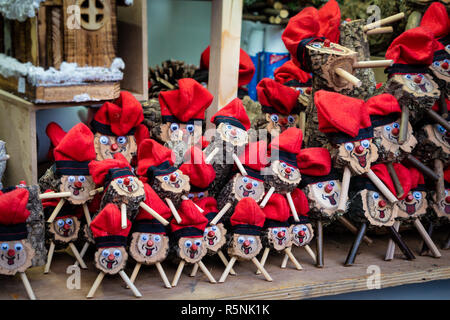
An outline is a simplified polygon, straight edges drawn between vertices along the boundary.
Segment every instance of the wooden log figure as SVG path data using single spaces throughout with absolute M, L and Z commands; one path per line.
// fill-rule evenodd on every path
M 157 268 L 164 283 L 167 288 L 171 288 L 171 285 L 161 264 L 167 257 L 169 250 L 169 239 L 166 228 L 167 224 L 163 224 L 153 217 L 147 210 L 140 208 L 139 212 L 135 218 L 132 226 L 131 235 L 131 239 L 129 247 L 129 253 L 134 260 L 136 260 L 136 265 L 130 279 L 134 283 L 140 269 L 141 265 L 155 265 Z M 171 215 L 170 209 L 148 184 L 144 183 L 144 188 L 146 196 L 144 203 L 146 205 L 165 219 L 169 219 Z
M 121 153 L 129 163 L 137 153 L 137 145 L 135 131 L 145 129 L 141 124 L 144 119 L 142 106 L 130 92 L 125 91 L 121 91 L 119 97 L 113 102 L 107 102 L 102 105 L 96 113 L 90 125 L 91 128 L 94 133 L 94 144 L 98 161 L 114 158 L 114 154 Z
M 267 281 L 273 281 L 273 280 L 262 265 L 261 265 L 256 257 L 262 249 L 261 233 L 265 220 L 265 215 L 254 199 L 248 197 L 243 199 L 237 204 L 234 212 L 230 219 L 231 227 L 231 237 L 228 244 L 228 253 L 231 258 L 219 281 L 221 283 L 225 281 L 231 269 L 237 260 L 246 261 L 252 261 L 264 276 Z
M 106 274 L 111 275 L 115 275 L 119 274 L 127 285 L 131 288 L 136 297 L 142 296 L 138 290 L 130 280 L 124 271 L 128 257 L 128 254 L 126 250 L 127 240 L 131 227 L 131 223 L 127 218 L 126 223 L 126 229 L 122 225 L 122 214 L 120 209 L 113 203 L 108 203 L 102 210 L 92 221 L 90 226 L 95 240 L 96 250 L 94 259 L 96 267 L 100 272 L 89 292 L 86 298 L 93 298 L 98 287 Z
M 249 137 L 247 132 L 250 128 L 251 124 L 242 102 L 239 98 L 236 98 L 222 108 L 211 118 L 211 122 L 216 125 L 216 130 L 214 135 L 211 139 L 210 144 L 205 148 L 204 152 L 208 160 L 207 162 L 212 164 L 216 173 L 216 177 L 209 189 L 212 196 L 217 197 L 224 186 L 228 182 L 232 175 L 232 170 L 237 158 L 249 142 Z
M 450 218 L 450 167 L 446 167 L 443 171 L 443 182 L 441 186 L 437 188 L 436 192 L 432 193 L 432 197 L 431 206 L 439 221 L 437 222 L 442 222 L 447 223 Z
M 36 298 L 30 285 L 27 277 L 25 273 L 28 268 L 32 266 L 32 260 L 35 254 L 35 251 L 28 239 L 27 221 L 31 213 L 27 208 L 30 192 L 24 188 L 17 188 L 9 192 L 0 192 L 0 274 L 12 276 L 18 272 L 20 274 L 28 295 L 31 300 L 35 300 Z
M 175 218 L 170 222 L 171 234 L 171 251 L 176 254 L 176 258 L 179 262 L 177 270 L 171 285 L 174 287 L 178 284 L 182 271 L 186 263 L 191 264 L 197 264 L 208 278 L 211 283 L 216 283 L 216 281 L 201 260 L 207 253 L 207 247 L 203 238 L 204 233 L 208 220 L 199 210 L 192 200 L 183 200 L 180 206 L 179 211 L 181 219 L 181 223 L 178 223 Z
M 189 148 L 199 143 L 202 136 L 204 120 L 205 120 L 205 112 L 212 102 L 213 96 L 208 90 L 195 80 L 190 78 L 187 78 L 178 80 L 178 89 L 160 92 L 159 99 L 161 110 L 162 123 L 160 128 L 161 134 L 160 139 L 164 142 L 165 146 L 173 150 L 176 157 L 174 163 L 177 166 L 182 163 L 185 154 Z
M 6 163 L 9 158 L 9 156 L 6 152 L 6 144 L 5 142 L 0 140 L 0 189 L 4 188 L 3 187 L 2 182 L 1 183 L 3 175 L 6 169 Z

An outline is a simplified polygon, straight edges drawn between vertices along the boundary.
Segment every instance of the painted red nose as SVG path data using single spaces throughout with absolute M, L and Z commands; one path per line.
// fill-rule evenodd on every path
M 76 181 L 74 184 L 75 187 L 77 188 L 81 188 L 82 187 L 82 183 L 80 181 Z
M 175 174 L 171 174 L 170 176 L 170 180 L 171 182 L 175 182 L 177 177 Z
M 112 254 L 109 254 L 108 259 L 110 261 L 114 260 L 115 258 L 116 257 Z
M 356 147 L 355 150 L 356 153 L 359 154 L 363 153 L 364 149 L 364 147 L 360 145 Z
M 381 199 L 378 203 L 378 205 L 381 209 L 382 208 L 386 206 L 386 201 L 382 200 Z
M 414 78 L 414 82 L 418 84 L 421 83 L 422 79 L 421 77 L 417 76 Z
M 13 249 L 9 249 L 7 252 L 7 253 L 9 257 L 13 257 L 15 254 L 15 250 Z
M 118 149 L 118 145 L 115 143 L 113 144 L 112 144 L 110 148 L 111 148 L 112 151 L 116 151 Z
M 277 235 L 278 237 L 279 238 L 283 238 L 285 236 L 285 232 L 281 231 L 280 232 L 279 231 Z
M 70 229 L 70 225 L 66 224 L 65 223 L 63 227 L 65 231 L 66 230 L 69 230 Z
M 191 246 L 191 250 L 193 251 L 197 251 L 198 247 L 198 246 L 194 244 Z
M 279 118 L 279 123 L 282 125 L 286 125 L 287 123 L 287 119 L 285 118 L 281 118 L 280 120 Z
M 252 184 L 251 183 L 247 183 L 245 187 L 247 187 L 245 188 L 249 190 L 252 189 Z
M 152 240 L 148 240 L 147 242 L 147 246 L 150 247 L 154 246 L 152 245 L 154 244 Z
M 127 187 L 130 183 L 130 179 L 129 178 L 125 178 L 124 181 L 124 183 Z
M 305 231 L 301 230 L 298 232 L 298 234 L 300 237 L 304 237 L 305 235 Z
M 441 67 L 446 70 L 449 68 L 449 64 L 446 62 L 445 62 L 441 64 Z
M 408 194 L 408 196 L 406 198 L 406 202 L 411 202 L 415 199 L 414 198 L 412 194 Z
M 325 39 L 324 42 L 324 47 L 330 47 L 330 43 L 331 43 L 329 39 Z
M 291 169 L 290 168 L 286 168 L 285 171 L 287 173 L 291 173 Z
M 447 196 L 445 199 L 446 202 L 449 203 L 450 203 L 450 196 Z
M 333 188 L 334 187 L 329 184 L 327 184 L 324 189 L 325 192 L 328 193 L 332 192 Z
M 391 133 L 393 134 L 391 135 L 398 136 L 399 134 L 399 129 L 398 128 L 394 128 L 395 129 L 392 129 Z
M 210 230 L 207 235 L 209 236 L 207 237 L 214 237 L 215 236 L 215 232 L 212 230 Z
M 233 129 L 230 131 L 231 135 L 235 136 L 237 133 L 236 129 Z
M 311 94 L 312 90 L 309 86 L 307 89 L 306 87 L 305 93 L 309 95 Z
M 250 245 L 250 241 L 249 240 L 245 240 L 243 244 L 244 247 L 249 247 Z

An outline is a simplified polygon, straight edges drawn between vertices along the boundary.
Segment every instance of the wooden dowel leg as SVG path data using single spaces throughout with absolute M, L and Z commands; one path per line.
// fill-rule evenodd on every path
M 83 203 L 82 206 L 86 221 L 87 225 L 90 226 L 92 220 L 91 219 L 91 218 L 88 206 L 86 203 Z
M 386 165 L 387 168 L 390 176 L 393 182 L 396 192 L 397 198 L 402 198 L 404 194 L 404 190 L 397 174 L 395 170 L 392 162 L 387 162 Z
M 270 251 L 270 250 L 267 246 L 264 250 L 262 257 L 260 262 L 262 266 L 264 266 L 266 262 L 268 255 Z M 257 268 L 256 274 L 260 274 L 262 272 L 258 269 Z
M 427 242 L 423 242 L 422 249 L 421 248 L 420 254 L 421 256 L 430 254 L 429 253 L 429 249 L 426 243 Z M 430 238 L 431 238 L 432 234 L 433 234 L 434 226 L 433 222 L 430 221 L 427 230 L 427 232 Z
M 160 262 L 158 262 L 154 265 L 156 265 L 158 272 L 159 272 L 162 279 L 164 283 L 166 288 L 172 288 L 163 268 Z
M 121 203 L 121 225 L 122 229 L 126 229 L 127 227 L 127 208 L 125 203 Z
M 366 32 L 371 29 L 380 27 L 384 25 L 389 24 L 404 18 L 404 16 L 405 16 L 403 12 L 400 12 L 400 13 L 390 16 L 380 20 L 378 20 L 372 23 L 366 24 L 368 25 L 363 26 L 363 31 Z
M 44 274 L 47 274 L 49 272 L 53 256 L 55 247 L 55 245 L 53 241 L 51 241 L 50 244 L 50 246 L 47 257 L 47 261 L 44 270 Z
M 408 260 L 412 260 L 416 258 L 415 257 L 414 255 L 406 244 L 403 240 L 398 232 L 392 226 L 388 228 L 391 232 L 391 236 L 394 241 Z
M 70 242 L 69 245 L 70 248 L 73 253 L 74 254 L 82 269 L 87 269 L 87 266 L 84 261 L 81 257 L 79 252 L 75 246 L 74 243 Z
M 391 239 L 389 239 L 388 245 L 385 256 L 385 261 L 389 261 L 393 260 L 395 252 L 395 244 L 393 240 Z M 398 231 L 400 227 L 401 223 L 401 221 L 397 220 L 394 223 L 393 227 L 394 227 L 396 231 Z
M 156 219 L 162 224 L 165 226 L 166 226 L 170 223 L 160 215 L 145 203 L 144 202 L 140 202 L 139 204 L 140 208 L 141 208 L 146 211 Z
M 227 266 L 229 262 L 228 261 L 224 254 L 221 250 L 217 250 L 219 251 L 217 253 L 222 262 L 225 266 Z M 235 271 L 231 267 L 230 274 L 235 276 L 237 275 Z
M 267 203 L 274 192 L 275 191 L 275 187 L 271 187 L 264 197 L 260 204 L 260 207 L 263 208 L 264 208 Z
M 344 166 L 343 176 L 341 186 L 341 192 L 339 196 L 337 212 L 342 213 L 346 211 L 348 194 L 349 187 L 351 175 L 351 173 L 350 169 L 346 166 L 345 168 Z
M 19 274 L 23 283 L 30 300 L 36 300 L 36 297 L 30 284 L 26 274 L 24 273 L 26 272 L 19 272 Z
M 207 164 L 211 164 L 210 163 L 214 157 L 219 151 L 219 148 L 215 148 L 205 159 L 205 161 Z
M 291 248 L 289 247 L 284 250 L 286 254 L 287 254 L 289 258 L 293 263 L 298 271 L 303 269 L 301 265 L 292 253 Z
M 288 202 L 288 203 L 295 221 L 298 222 L 300 221 L 298 214 L 296 209 L 290 192 L 286 193 L 286 195 Z
M 301 132 L 305 132 L 306 126 L 306 113 L 305 111 L 301 111 L 299 115 L 299 128 L 303 131 Z
M 450 123 L 440 115 L 438 113 L 431 109 L 427 109 L 426 112 L 429 118 L 430 118 L 443 127 L 448 131 L 450 131 Z
M 351 83 L 356 87 L 360 87 L 362 84 L 361 80 L 356 77 L 352 74 L 345 70 L 339 67 L 338 67 L 334 69 L 335 73 L 347 81 Z
M 134 283 L 136 279 L 142 265 L 142 264 L 137 262 L 135 266 L 131 275 L 130 280 L 133 284 Z
M 337 218 L 339 222 L 343 225 L 350 231 L 354 234 L 358 234 L 358 230 L 349 220 L 342 216 L 338 216 Z M 367 245 L 371 245 L 373 244 L 373 240 L 366 236 L 365 237 L 364 235 L 363 240 Z
M 375 35 L 379 34 L 392 33 L 393 31 L 393 27 L 391 26 L 387 27 L 381 27 L 369 30 L 365 33 L 368 35 Z
M 224 205 L 224 206 L 217 214 L 213 219 L 212 221 L 211 219 L 210 225 L 214 225 L 218 223 L 225 213 L 231 208 L 232 204 L 228 202 Z
M 242 176 L 247 176 L 248 174 L 245 169 L 238 157 L 234 152 L 232 155 L 234 161 L 240 172 Z
M 281 266 L 282 269 L 283 267 L 283 269 L 287 267 L 288 259 L 289 261 L 289 256 L 285 253 Z
M 389 190 L 381 179 L 380 179 L 370 168 L 366 174 L 366 175 L 377 188 L 386 198 L 389 202 L 394 203 L 398 202 L 398 200 L 396 196 Z
M 426 243 L 432 254 L 435 258 L 440 258 L 441 254 L 438 249 L 426 231 L 421 222 L 417 217 L 414 221 L 414 225 L 423 239 L 425 243 Z
M 361 225 L 357 235 L 349 253 L 347 257 L 344 265 L 346 266 L 350 266 L 354 264 L 355 258 L 363 237 L 366 231 L 367 225 L 364 221 Z
M 179 263 L 178 267 L 175 274 L 174 278 L 171 285 L 174 287 L 176 286 L 178 282 L 180 277 L 185 264 L 185 261 L 183 260 L 182 259 Z
M 438 203 L 442 201 L 445 197 L 445 187 L 444 170 L 444 166 L 442 160 L 438 159 L 434 159 L 434 170 L 435 174 L 439 176 L 439 178 L 436 182 L 436 202 Z
M 130 288 L 135 296 L 138 298 L 142 297 L 142 295 L 132 282 L 131 282 L 129 278 L 123 270 L 122 270 L 118 272 L 120 273 L 119 274 L 124 281 Z
M 254 258 L 253 256 L 252 261 L 258 269 L 263 274 L 267 281 L 273 281 L 273 280 L 265 269 L 260 263 L 255 256 Z
M 85 253 L 86 253 L 89 246 L 89 242 L 87 241 L 86 241 L 83 246 L 82 250 L 80 252 L 80 257 L 83 258 L 84 258 Z M 76 260 L 74 264 L 76 266 L 80 265 L 79 264 L 78 260 Z
M 87 298 L 93 298 L 97 289 L 101 283 L 106 273 L 100 272 L 97 277 L 92 286 L 87 296 Z
M 317 257 L 316 255 L 309 245 L 307 245 L 303 246 L 303 247 L 311 257 L 313 260 L 314 264 L 317 264 Z
M 193 263 L 193 268 L 190 274 L 190 277 L 195 277 L 198 271 L 199 267 L 197 263 L 195 263 L 194 265 Z
M 446 92 L 443 90 L 441 90 L 441 93 L 438 105 L 439 105 L 439 112 L 442 118 L 447 119 L 448 115 L 448 111 L 446 99 Z
M 316 267 L 322 268 L 324 267 L 323 250 L 323 225 L 321 220 L 320 217 L 317 221 L 317 229 L 316 246 L 317 256 Z
M 435 181 L 437 181 L 439 180 L 439 176 L 431 169 L 416 158 L 410 154 L 408 154 L 406 158 L 407 158 L 407 160 L 424 174 Z
M 443 250 L 447 250 L 450 249 L 450 232 L 449 232 L 445 241 L 444 242 L 443 246 L 442 247 Z
M 54 210 L 53 211 L 51 215 L 47 221 L 48 223 L 52 223 L 62 208 L 65 203 L 66 199 L 65 198 L 61 198 L 58 203 Z
M 235 263 L 237 259 L 238 258 L 234 257 L 235 256 L 231 257 L 229 262 L 221 276 L 218 282 L 221 283 L 223 283 L 226 279 L 230 271 Z
M 165 198 L 165 200 L 169 207 L 172 213 L 172 214 L 176 220 L 179 225 L 181 222 L 181 218 L 176 209 L 173 203 L 170 198 Z
M 399 132 L 398 143 L 401 144 L 405 143 L 407 139 L 408 128 L 409 122 L 409 107 L 405 105 L 403 106 L 402 107 L 402 111 L 401 115 Z
M 211 283 L 215 283 L 217 282 L 209 271 L 206 267 L 202 261 L 197 262 L 197 263 L 202 271 L 208 278 L 210 282 Z

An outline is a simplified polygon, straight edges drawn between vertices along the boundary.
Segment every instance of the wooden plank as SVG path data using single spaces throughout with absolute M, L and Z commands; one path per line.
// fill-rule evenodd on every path
M 219 109 L 223 107 L 237 96 L 240 46 L 240 41 L 241 29 L 243 0 L 213 0 L 212 3 L 210 53 L 210 59 L 208 88 L 214 97 L 212 104 L 207 110 L 207 119 L 210 119 Z M 207 129 L 214 125 L 207 121 Z
M 128 7 L 117 7 L 118 43 L 118 56 L 124 60 L 125 64 L 124 77 L 121 83 L 121 88 L 134 94 L 138 101 L 148 101 L 148 51 L 147 18 L 147 1 L 143 0 L 135 0 L 132 6 Z
M 47 8 L 44 6 L 40 6 L 37 17 L 37 34 L 39 63 L 39 65 L 45 69 L 47 68 L 47 41 L 46 43 L 47 37 Z
M 48 50 L 47 54 L 48 58 L 48 67 L 52 66 L 58 69 L 63 61 L 63 55 L 64 41 L 62 21 L 63 15 L 62 11 L 62 7 L 55 6 L 51 7 L 47 11 L 47 29 L 49 30 L 47 34 L 47 44 Z
M 29 61 L 35 66 L 39 65 L 39 58 L 38 37 L 38 20 L 35 16 L 35 18 L 32 18 L 28 19 L 29 31 L 29 36 L 28 34 L 29 42 L 28 40 L 29 46 L 29 50 L 27 51 L 30 55 L 28 60 Z
M 90 98 L 89 101 L 94 101 L 109 100 L 117 98 L 120 93 L 120 84 L 117 82 L 107 82 L 105 83 L 99 83 L 84 85 L 63 86 L 53 87 L 36 87 L 35 101 L 32 101 L 36 103 L 63 102 L 71 102 L 76 101 L 75 96 L 79 96 L 87 94 Z M 85 104 L 81 100 L 79 104 Z

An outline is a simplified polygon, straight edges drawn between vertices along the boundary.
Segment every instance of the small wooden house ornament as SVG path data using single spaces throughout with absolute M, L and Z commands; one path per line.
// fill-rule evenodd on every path
M 5 194 L 0 191 L 0 253 L 1 257 L 0 262 L 0 274 L 7 275 L 15 275 L 18 271 L 23 282 L 29 297 L 32 301 L 36 299 L 27 277 L 25 273 L 28 268 L 32 266 L 32 260 L 35 254 L 35 251 L 27 238 L 28 234 L 26 222 L 31 212 L 27 208 L 27 204 L 29 200 L 29 191 L 24 188 L 18 188 Z
M 131 223 L 128 219 L 126 220 L 127 226 L 123 229 L 122 224 L 121 212 L 115 204 L 109 202 L 93 220 L 90 226 L 94 237 L 97 250 L 96 250 L 94 259 L 96 268 L 100 271 L 86 298 L 93 298 L 98 287 L 106 274 L 111 275 L 119 274 L 127 285 L 130 287 L 136 297 L 142 296 L 138 290 L 130 280 L 124 271 L 128 257 L 128 254 L 126 250 L 127 238 L 131 228 Z
M 208 90 L 195 80 L 190 78 L 186 78 L 178 80 L 178 90 L 162 91 L 159 96 L 161 111 L 162 124 L 160 129 L 161 133 L 160 139 L 165 143 L 165 146 L 173 150 L 175 155 L 175 165 L 180 165 L 183 161 L 184 155 L 190 147 L 198 144 L 202 136 L 206 110 L 212 102 L 213 96 Z
M 247 197 L 238 202 L 234 212 L 230 219 L 231 227 L 231 237 L 228 244 L 228 253 L 231 258 L 219 281 L 221 283 L 225 281 L 231 269 L 237 260 L 247 261 L 251 260 L 262 273 L 267 281 L 273 281 L 272 279 L 265 269 L 260 263 L 256 257 L 260 252 L 262 248 L 261 234 L 265 219 L 264 213 L 254 199 Z

